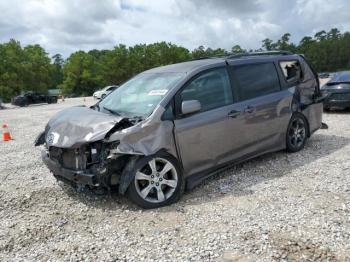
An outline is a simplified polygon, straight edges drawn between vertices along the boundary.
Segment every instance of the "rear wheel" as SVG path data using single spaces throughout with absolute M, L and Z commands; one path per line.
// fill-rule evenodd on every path
M 287 151 L 290 152 L 297 152 L 301 150 L 304 146 L 307 139 L 307 124 L 305 118 L 299 114 L 294 114 L 296 115 L 293 115 L 288 126 L 286 139 L 286 143 Z
M 176 159 L 171 156 L 162 154 L 143 158 L 138 161 L 135 166 L 133 172 L 134 177 L 127 191 L 128 198 L 133 202 L 143 208 L 150 209 L 168 205 L 177 201 L 184 191 L 184 183 L 182 173 Z

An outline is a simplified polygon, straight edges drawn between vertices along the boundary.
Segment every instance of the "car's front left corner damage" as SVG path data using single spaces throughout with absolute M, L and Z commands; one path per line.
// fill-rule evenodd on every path
M 173 137 L 173 125 L 172 121 L 161 121 L 154 123 L 151 121 L 133 121 L 127 118 L 122 118 L 110 125 L 105 123 L 101 124 L 102 128 L 92 128 L 95 133 L 88 132 L 82 135 L 83 131 L 79 130 L 80 134 L 66 131 L 76 129 L 76 127 L 70 126 L 71 121 L 65 121 L 63 128 L 61 123 L 57 124 L 57 129 L 54 123 L 38 136 L 35 145 L 44 145 L 42 156 L 43 161 L 57 179 L 69 183 L 86 185 L 92 187 L 103 187 L 109 190 L 113 187 L 118 187 L 121 194 L 125 193 L 133 177 L 132 169 L 139 158 L 154 154 L 160 150 L 165 150 L 176 156 L 175 144 L 172 138 L 169 144 L 169 137 Z M 55 137 L 55 136 L 60 132 L 60 138 Z

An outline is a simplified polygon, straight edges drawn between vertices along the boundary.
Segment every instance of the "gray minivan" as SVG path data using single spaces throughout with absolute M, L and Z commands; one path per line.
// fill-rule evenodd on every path
M 302 149 L 308 137 L 321 127 L 323 106 L 320 97 L 320 90 L 317 75 L 306 62 L 303 56 L 284 52 L 266 52 L 241 54 L 224 57 L 200 59 L 192 61 L 155 68 L 137 75 L 122 85 L 103 100 L 91 107 L 72 107 L 59 112 L 50 119 L 43 133 L 38 136 L 35 145 L 45 145 L 42 154 L 43 161 L 57 179 L 76 185 L 81 184 L 93 187 L 118 188 L 120 194 L 125 194 L 135 203 L 144 208 L 153 208 L 166 205 L 177 201 L 186 188 L 191 189 L 215 170 L 228 164 L 237 163 L 266 153 L 285 149 L 289 152 L 296 152 Z

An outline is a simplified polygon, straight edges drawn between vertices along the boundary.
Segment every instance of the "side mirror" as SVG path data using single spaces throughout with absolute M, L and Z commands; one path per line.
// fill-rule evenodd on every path
M 193 113 L 197 112 L 201 110 L 201 105 L 199 101 L 197 100 L 186 100 L 188 101 L 183 101 L 181 107 L 181 113 L 184 115 Z

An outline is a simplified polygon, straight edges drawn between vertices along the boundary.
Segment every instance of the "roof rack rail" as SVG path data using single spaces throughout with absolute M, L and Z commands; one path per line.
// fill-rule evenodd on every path
M 212 59 L 225 58 L 229 55 L 231 54 L 224 54 L 222 55 L 207 56 L 195 58 L 190 59 L 189 61 L 201 60 L 206 59 Z
M 272 50 L 270 51 L 253 52 L 241 53 L 233 54 L 226 57 L 228 59 L 244 57 L 251 56 L 269 55 L 293 55 L 293 53 L 289 51 L 281 50 Z
M 291 55 L 295 54 L 289 51 L 281 50 L 272 50 L 270 51 L 253 52 L 237 53 L 233 54 L 231 53 L 219 55 L 209 56 L 200 57 L 191 59 L 190 61 L 200 60 L 207 59 L 213 59 L 222 58 L 229 59 L 245 57 L 253 56 L 274 55 Z

